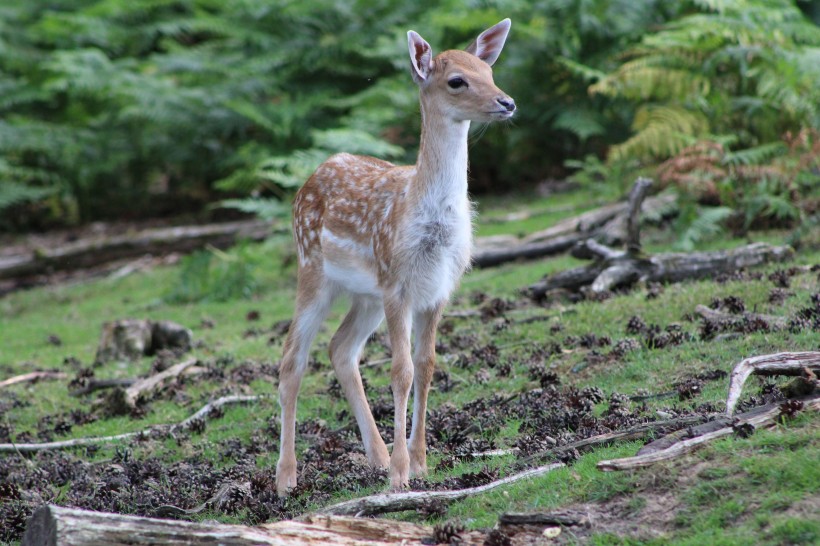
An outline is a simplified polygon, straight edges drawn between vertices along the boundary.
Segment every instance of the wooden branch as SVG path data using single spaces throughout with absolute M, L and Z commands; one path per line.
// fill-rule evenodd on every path
M 532 259 L 561 253 L 569 250 L 579 241 L 590 235 L 586 233 L 577 233 L 573 234 L 563 235 L 542 241 L 527 242 L 492 248 L 484 248 L 478 247 L 472 256 L 472 262 L 474 267 L 489 267 L 520 259 Z
M 762 411 L 750 412 L 751 416 L 745 419 L 739 419 L 733 422 L 733 426 L 726 426 L 690 439 L 683 440 L 673 444 L 668 448 L 626 458 L 600 461 L 597 465 L 599 470 L 606 471 L 627 470 L 649 466 L 658 462 L 668 460 L 682 456 L 713 440 L 733 434 L 737 425 L 749 424 L 756 428 L 766 427 L 775 424 L 782 412 L 780 404 L 772 404 L 765 407 Z M 820 396 L 804 400 L 804 409 L 820 410 Z
M 522 463 L 528 463 L 550 457 L 554 457 L 574 449 L 582 452 L 595 447 L 612 443 L 618 441 L 629 441 L 642 439 L 648 437 L 654 432 L 672 427 L 684 427 L 701 422 L 709 416 L 695 415 L 666 420 L 652 422 L 639 425 L 624 430 L 597 435 L 574 442 L 535 453 L 521 460 Z
M 653 182 L 650 178 L 639 177 L 636 181 L 631 189 L 628 199 L 628 207 L 626 215 L 626 250 L 628 254 L 637 255 L 641 253 L 640 230 L 640 213 L 642 204 L 650 187 L 652 186 Z
M 4 388 L 13 385 L 26 382 L 33 382 L 45 379 L 64 379 L 68 377 L 66 373 L 53 371 L 37 371 L 15 376 L 2 381 L 0 381 L 0 388 Z
M 323 515 L 346 515 L 363 516 L 383 513 L 415 510 L 432 501 L 448 503 L 479 494 L 526 479 L 541 476 L 566 465 L 562 463 L 554 463 L 525 471 L 490 483 L 482 486 L 452 491 L 416 491 L 380 494 L 346 501 L 322 508 L 317 513 Z
M 201 248 L 208 244 L 220 248 L 226 248 L 240 239 L 262 240 L 271 233 L 271 223 L 257 220 L 224 223 L 149 229 L 113 236 L 98 236 L 60 244 L 51 248 L 33 248 L 23 255 L 0 256 L 0 279 L 15 278 L 57 271 L 74 270 L 94 266 L 124 258 L 140 256 L 149 253 L 183 252 Z
M 212 523 L 198 523 L 174 520 L 149 518 L 83 510 L 47 505 L 36 510 L 29 522 L 22 540 L 22 546 L 87 546 L 109 544 L 188 546 L 224 544 L 235 546 L 267 545 L 274 546 L 309 545 L 330 545 L 357 546 L 399 544 L 417 544 L 433 535 L 431 527 L 402 521 L 322 516 L 308 518 L 303 521 L 284 521 L 252 527 Z M 480 544 L 484 534 L 477 532 L 465 532 L 460 535 L 468 543 Z
M 740 326 L 750 320 L 757 320 L 766 322 L 775 330 L 786 329 L 789 320 L 785 317 L 763 314 L 751 313 L 733 314 L 715 310 L 703 305 L 697 305 L 694 311 L 703 318 L 726 325 L 730 328 L 734 326 Z
M 146 436 L 154 431 L 174 433 L 190 429 L 193 423 L 206 418 L 211 415 L 211 411 L 226 405 L 233 404 L 251 402 L 264 398 L 264 396 L 249 396 L 233 395 L 223 397 L 207 404 L 192 416 L 177 424 L 168 424 L 154 425 L 142 430 L 109 436 L 79 438 L 62 441 L 39 443 L 16 443 L 0 444 L 0 452 L 30 452 L 65 449 L 103 443 L 110 443 L 135 437 Z
M 751 374 L 764 375 L 786 375 L 791 376 L 803 374 L 805 368 L 812 369 L 815 373 L 820 372 L 820 352 L 786 352 L 752 357 L 742 360 L 731 372 L 729 382 L 729 388 L 726 405 L 726 414 L 731 416 L 740 398 L 745 381 Z
M 192 358 L 177 364 L 161 372 L 137 381 L 125 389 L 115 389 L 106 400 L 106 409 L 114 415 L 129 414 L 135 410 L 139 401 L 148 398 L 153 392 L 162 388 L 169 380 L 177 378 L 188 369 L 198 363 L 198 359 Z
M 586 525 L 589 521 L 589 515 L 585 512 L 574 510 L 559 510 L 547 512 L 509 513 L 501 514 L 498 519 L 499 525 L 552 525 L 571 526 Z
M 117 378 L 115 379 L 106 379 L 102 380 L 94 379 L 88 379 L 82 387 L 68 392 L 72 396 L 77 397 L 92 393 L 101 390 L 118 387 L 121 388 L 128 388 L 139 380 L 132 378 Z

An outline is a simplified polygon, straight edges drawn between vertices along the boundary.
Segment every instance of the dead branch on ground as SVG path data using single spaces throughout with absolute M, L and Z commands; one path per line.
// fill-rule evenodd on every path
M 626 458 L 600 461 L 597 465 L 598 469 L 605 471 L 627 470 L 649 466 L 656 463 L 676 458 L 688 453 L 709 442 L 733 434 L 740 426 L 749 425 L 756 429 L 774 425 L 782 414 L 781 403 L 764 406 L 748 413 L 748 417 L 735 419 L 731 426 L 726 426 L 689 439 L 678 441 L 666 448 Z M 815 397 L 802 400 L 804 409 L 820 410 L 820 397 Z
M 695 312 L 704 319 L 721 325 L 721 330 L 737 331 L 750 321 L 755 322 L 762 321 L 769 325 L 772 330 L 777 330 L 786 329 L 789 320 L 785 317 L 747 312 L 739 314 L 732 314 L 712 309 L 704 305 L 696 305 Z
M 111 392 L 105 400 L 105 408 L 111 415 L 124 415 L 132 413 L 137 407 L 139 401 L 147 399 L 155 392 L 163 388 L 169 381 L 177 378 L 198 363 L 198 359 L 192 358 L 177 364 L 161 372 L 137 381 L 125 389 L 119 388 Z
M 432 502 L 449 503 L 486 492 L 499 487 L 546 474 L 556 469 L 564 467 L 564 463 L 554 463 L 529 470 L 480 486 L 452 491 L 416 491 L 379 494 L 346 501 L 319 509 L 318 515 L 336 515 L 363 516 L 418 509 Z
M 543 526 L 550 525 L 572 526 L 587 525 L 589 522 L 589 516 L 586 512 L 575 510 L 557 510 L 548 512 L 508 513 L 504 513 L 500 515 L 498 521 L 500 525 L 539 525 Z
M 68 377 L 64 372 L 48 371 L 37 371 L 15 376 L 2 381 L 0 381 L 0 388 L 4 388 L 16 384 L 28 382 L 34 382 L 46 379 L 64 379 Z
M 532 454 L 520 461 L 525 464 L 550 457 L 555 457 L 567 452 L 574 450 L 581 452 L 603 445 L 618 441 L 631 441 L 645 438 L 658 431 L 675 427 L 686 427 L 703 421 L 707 416 L 696 415 L 646 423 L 624 430 L 602 434 L 566 444 Z
M 62 441 L 38 443 L 14 443 L 0 444 L 0 452 L 30 452 L 65 449 L 95 444 L 109 443 L 136 437 L 146 437 L 155 432 L 161 434 L 183 432 L 191 429 L 195 424 L 203 421 L 212 415 L 213 411 L 227 405 L 233 404 L 254 402 L 266 397 L 261 395 L 253 396 L 233 395 L 222 397 L 207 404 L 194 414 L 178 424 L 166 424 L 154 425 L 138 431 L 109 436 L 79 438 Z
M 812 375 L 820 372 L 820 352 L 800 352 L 794 353 L 786 352 L 752 357 L 745 359 L 735 366 L 730 375 L 730 380 L 726 406 L 726 414 L 731 416 L 741 395 L 743 386 L 748 377 L 752 374 L 770 376 L 776 375 L 787 376 L 797 376 L 808 375 L 806 370 L 810 370 Z M 818 380 L 814 376 L 815 388 Z

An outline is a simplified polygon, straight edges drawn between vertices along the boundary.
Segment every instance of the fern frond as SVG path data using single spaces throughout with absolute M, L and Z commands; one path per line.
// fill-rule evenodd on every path
M 694 219 L 682 233 L 677 241 L 676 246 L 682 250 L 689 252 L 695 249 L 698 243 L 711 239 L 723 233 L 725 229 L 724 222 L 734 214 L 733 209 L 728 207 L 712 207 L 708 208 L 698 208 L 696 217 Z
M 599 113 L 589 109 L 580 109 L 576 108 L 563 110 L 556 118 L 552 124 L 552 128 L 565 130 L 577 136 L 579 140 L 584 141 L 593 136 L 598 136 L 604 134 L 606 130 L 603 124 Z
M 726 152 L 721 162 L 725 165 L 737 166 L 740 165 L 759 165 L 768 162 L 772 159 L 785 153 L 788 149 L 785 143 L 781 141 L 776 141 L 749 148 L 733 151 Z
M 638 159 L 665 159 L 677 153 L 687 146 L 693 144 L 696 138 L 708 130 L 708 123 L 702 114 L 690 111 L 680 107 L 668 106 L 648 106 L 638 109 L 633 124 L 633 128 L 637 133 L 626 141 L 610 148 L 609 156 L 615 160 Z

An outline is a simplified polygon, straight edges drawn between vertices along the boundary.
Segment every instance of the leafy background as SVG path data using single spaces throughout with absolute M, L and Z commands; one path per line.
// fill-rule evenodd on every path
M 800 229 L 817 223 L 820 164 L 820 10 L 815 2 L 778 0 L 534 0 L 416 2 L 343 0 L 303 2 L 284 0 L 31 0 L 0 5 L 0 230 L 17 230 L 83 223 L 98 219 L 135 218 L 195 212 L 214 201 L 269 217 L 286 214 L 290 195 L 327 155 L 342 149 L 412 163 L 419 131 L 416 91 L 407 74 L 405 31 L 415 28 L 436 48 L 465 46 L 479 31 L 507 16 L 515 22 L 512 35 L 496 71 L 496 82 L 522 105 L 514 123 L 485 132 L 479 126 L 472 146 L 471 187 L 475 192 L 522 190 L 539 181 L 573 176 L 577 184 L 595 186 L 614 198 L 642 171 L 679 190 L 689 199 L 681 214 L 682 234 L 698 220 L 706 227 L 681 243 L 689 247 L 721 225 L 740 230 L 778 225 Z

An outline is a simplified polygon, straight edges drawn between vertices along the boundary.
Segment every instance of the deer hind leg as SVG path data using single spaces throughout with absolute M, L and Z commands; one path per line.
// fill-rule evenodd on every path
M 394 401 L 394 439 L 393 450 L 391 455 L 389 472 L 391 487 L 394 491 L 407 487 L 409 480 L 409 457 L 407 445 L 406 419 L 407 415 L 407 405 L 414 374 L 413 369 L 410 348 L 410 333 L 412 325 L 412 318 L 410 310 L 406 302 L 396 299 L 385 300 L 385 309 L 393 359 L 391 373 L 391 383 Z
M 368 459 L 373 466 L 384 467 L 389 466 L 389 454 L 377 428 L 366 397 L 358 365 L 362 350 L 369 336 L 377 328 L 384 318 L 384 311 L 380 300 L 363 296 L 353 298 L 352 306 L 330 343 L 330 357 L 338 379 L 353 412 L 360 430 L 364 446 Z
M 299 388 L 308 362 L 310 347 L 326 316 L 334 298 L 334 290 L 326 284 L 320 275 L 311 275 L 300 272 L 297 293 L 296 309 L 284 347 L 284 353 L 279 372 L 279 392 L 281 411 L 281 427 L 280 454 L 276 473 L 277 493 L 284 496 L 288 490 L 296 486 L 295 427 L 296 406 Z
M 410 471 L 410 476 L 422 476 L 427 474 L 426 455 L 426 412 L 428 395 L 435 367 L 435 350 L 436 330 L 444 304 L 442 303 L 428 310 L 414 314 L 413 326 L 415 337 L 415 343 L 413 359 L 414 373 L 413 384 L 414 396 L 412 426 L 409 443 Z

